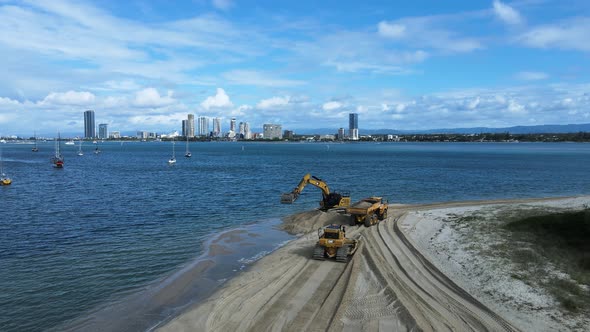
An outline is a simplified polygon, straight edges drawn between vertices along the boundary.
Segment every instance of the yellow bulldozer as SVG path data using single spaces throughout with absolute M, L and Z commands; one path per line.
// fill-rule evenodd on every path
M 349 258 L 355 253 L 358 248 L 358 240 L 346 238 L 346 233 L 345 226 L 336 224 L 332 224 L 318 230 L 318 237 L 319 239 L 315 246 L 312 258 L 318 260 L 324 260 L 327 258 L 335 258 L 336 261 L 341 262 L 348 262 Z
M 388 206 L 388 201 L 380 197 L 373 196 L 368 198 L 362 199 L 346 209 L 346 213 L 351 215 L 350 225 L 353 226 L 363 222 L 366 227 L 369 227 L 387 218 Z
M 320 210 L 326 210 L 334 208 L 344 208 L 349 206 L 351 201 L 350 194 L 346 193 L 341 193 L 331 192 L 326 182 L 319 178 L 311 175 L 309 173 L 304 176 L 296 187 L 291 192 L 282 194 L 281 199 L 281 204 L 291 204 L 297 199 L 305 187 L 310 184 L 318 188 L 322 191 L 322 199 L 320 202 Z

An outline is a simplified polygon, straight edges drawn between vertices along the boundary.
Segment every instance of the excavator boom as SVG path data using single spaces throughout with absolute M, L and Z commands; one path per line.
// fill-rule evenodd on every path
M 350 195 L 341 195 L 337 193 L 331 192 L 327 184 L 323 180 L 308 173 L 303 177 L 299 183 L 291 192 L 282 194 L 281 199 L 281 204 L 292 204 L 299 196 L 307 184 L 310 184 L 318 188 L 322 191 L 322 200 L 320 204 L 322 208 L 327 209 L 334 207 L 344 207 L 350 205 Z

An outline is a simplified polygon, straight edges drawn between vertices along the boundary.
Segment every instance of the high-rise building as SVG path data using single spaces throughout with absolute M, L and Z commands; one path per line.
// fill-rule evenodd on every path
M 202 117 L 198 117 L 198 123 L 199 135 L 202 136 L 208 136 L 209 132 L 209 122 L 207 117 L 201 116 Z
M 108 132 L 108 124 L 106 124 L 102 123 L 104 124 L 99 124 L 99 129 L 98 138 L 101 139 L 106 139 L 109 137 Z
M 110 134 L 110 138 L 116 139 L 120 139 L 121 137 L 120 132 L 118 131 L 112 131 Z
M 345 129 L 343 128 L 339 128 L 338 131 L 337 139 L 339 140 L 343 140 L 345 136 Z
M 182 120 L 182 136 L 187 136 L 188 134 L 188 120 Z
M 240 138 L 245 138 L 245 124 L 244 122 L 240 122 L 239 125 L 239 132 Z
M 356 113 L 350 113 L 349 116 L 349 139 L 352 140 L 358 140 L 359 138 L 358 125 L 358 114 Z
M 244 139 L 251 139 L 251 135 L 249 123 L 245 121 L 244 126 L 245 135 L 244 133 Z
M 187 125 L 186 130 L 187 128 L 186 134 L 185 132 L 184 136 L 193 137 L 195 136 L 195 128 L 194 115 L 192 114 L 188 114 Z
M 230 131 L 236 132 L 236 120 L 235 118 L 231 118 L 230 125 Z
M 144 140 L 148 138 L 149 134 L 149 132 L 145 131 L 137 131 L 137 138 L 140 139 Z
M 91 138 L 91 139 L 96 137 L 95 116 L 93 110 L 88 110 L 84 112 L 84 137 L 87 138 Z
M 279 138 L 277 139 L 282 139 L 282 125 L 274 124 L 264 124 L 263 127 L 263 135 L 264 139 L 274 139 Z
M 213 136 L 216 137 L 220 137 L 221 135 L 221 118 L 214 118 L 213 121 Z

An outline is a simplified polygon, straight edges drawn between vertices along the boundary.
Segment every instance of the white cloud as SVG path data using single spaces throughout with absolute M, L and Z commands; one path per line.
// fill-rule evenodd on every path
M 47 95 L 41 103 L 44 104 L 70 105 L 89 105 L 95 102 L 95 95 L 89 92 L 83 91 L 71 91 L 71 90 L 64 93 L 51 92 L 49 95 Z
M 590 18 L 577 18 L 563 21 L 557 24 L 543 25 L 535 27 L 519 36 L 516 40 L 523 42 L 526 46 L 538 48 L 554 48 L 576 50 L 590 52 L 590 44 L 588 41 L 588 31 L 590 31 Z
M 210 96 L 205 99 L 201 104 L 202 107 L 207 110 L 214 108 L 228 108 L 233 107 L 233 103 L 231 102 L 229 97 L 226 93 L 223 88 L 217 88 L 215 96 Z
M 11 98 L 0 97 L 0 105 L 9 106 L 13 105 L 11 106 L 19 105 L 20 103 L 18 101 L 10 99 Z
M 213 0 L 212 3 L 215 8 L 222 10 L 226 10 L 230 9 L 233 5 L 233 2 L 230 0 Z
M 237 117 L 243 117 L 247 116 L 249 120 L 247 121 L 251 121 L 256 115 L 257 114 L 253 114 L 249 111 L 253 110 L 253 107 L 249 105 L 240 105 L 240 106 L 236 108 L 231 110 L 229 113 L 225 112 L 223 114 L 224 116 Z
M 412 72 L 404 67 L 398 66 L 376 64 L 357 62 L 344 62 L 328 61 L 323 64 L 326 65 L 335 67 L 337 71 L 342 72 L 346 72 L 351 73 L 367 71 L 369 72 L 387 74 L 407 74 Z M 408 58 L 407 62 L 420 62 L 424 60 L 427 56 L 425 52 L 419 51 L 414 52 L 416 53 L 409 53 L 404 55 Z M 413 57 L 415 59 L 409 59 Z
M 271 109 L 275 109 L 283 107 L 288 105 L 290 101 L 290 96 L 280 97 L 275 97 L 277 96 L 270 98 L 261 100 L 256 106 L 256 108 L 266 110 Z
M 480 97 L 478 96 L 468 103 L 467 108 L 472 110 L 477 108 L 477 107 L 480 103 Z
M 242 85 L 251 85 L 269 87 L 289 87 L 298 86 L 306 84 L 305 81 L 279 78 L 273 76 L 259 71 L 251 70 L 232 70 L 222 74 L 223 78 L 231 84 Z
M 510 6 L 498 0 L 494 0 L 493 5 L 493 9 L 495 14 L 499 19 L 508 24 L 514 25 L 522 23 L 523 20 L 519 12 Z
M 378 32 L 381 36 L 394 39 L 400 38 L 404 36 L 406 32 L 406 28 L 405 25 L 399 24 L 393 24 L 383 21 L 378 24 Z
M 343 105 L 341 102 L 335 101 L 329 101 L 331 102 L 327 102 L 322 105 L 322 109 L 326 111 L 330 111 L 338 109 L 344 106 Z
M 121 90 L 127 91 L 132 90 L 138 90 L 141 86 L 134 81 L 132 80 L 125 80 L 119 81 L 109 80 L 104 83 L 105 89 L 110 90 L 120 91 Z
M 378 34 L 383 38 L 397 42 L 403 41 L 410 46 L 422 48 L 430 48 L 439 51 L 457 53 L 470 52 L 484 47 L 477 38 L 463 37 L 446 27 L 449 18 L 432 16 L 433 17 L 416 17 L 404 18 L 389 22 L 385 21 L 381 21 L 378 25 Z
M 175 103 L 175 99 L 173 97 L 173 91 L 168 91 L 166 96 L 160 96 L 159 92 L 154 88 L 147 88 L 137 92 L 135 97 L 134 104 L 135 106 L 144 107 L 160 107 L 168 105 Z
M 520 104 L 514 100 L 510 100 L 508 106 L 507 110 L 512 113 L 522 114 L 527 112 L 524 106 Z
M 515 77 L 520 80 L 531 81 L 544 80 L 550 77 L 549 76 L 549 75 L 543 72 L 525 71 L 516 74 Z

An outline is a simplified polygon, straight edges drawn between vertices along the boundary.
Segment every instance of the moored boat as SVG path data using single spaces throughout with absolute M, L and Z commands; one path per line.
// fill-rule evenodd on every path
M 3 167 L 2 151 L 0 147 L 0 185 L 4 186 L 5 185 L 9 185 L 13 182 L 12 181 L 9 177 L 8 178 L 4 172 Z
M 55 153 L 54 157 L 50 158 L 52 163 L 54 168 L 63 168 L 64 164 L 64 159 L 60 151 L 60 136 L 58 132 L 58 137 L 55 142 Z
M 168 160 L 168 164 L 171 165 L 175 164 L 176 163 L 175 152 L 175 144 L 174 137 L 172 141 L 173 150 L 172 157 Z

